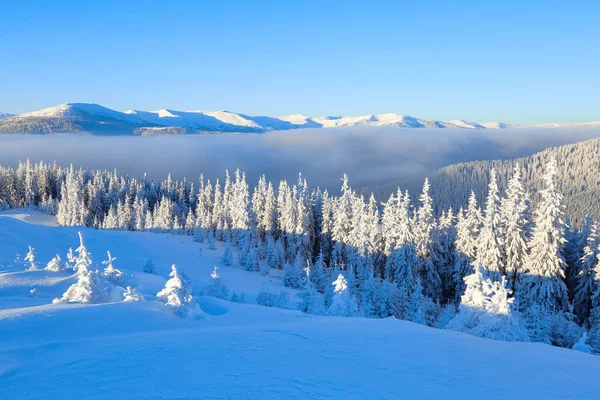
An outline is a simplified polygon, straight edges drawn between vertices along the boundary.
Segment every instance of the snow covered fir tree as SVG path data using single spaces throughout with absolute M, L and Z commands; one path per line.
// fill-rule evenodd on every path
M 306 313 L 371 318 L 396 318 L 500 340 L 538 341 L 569 348 L 589 346 L 591 352 L 600 353 L 600 244 L 597 222 L 589 216 L 576 225 L 567 216 L 561 190 L 561 169 L 570 168 L 549 155 L 535 180 L 525 164 L 510 163 L 510 170 L 501 163 L 485 171 L 487 192 L 481 199 L 480 186 L 468 191 L 464 203 L 442 208 L 434 201 L 438 179 L 426 180 L 418 197 L 398 188 L 386 200 L 361 194 L 351 188 L 349 177 L 343 175 L 339 195 L 317 188 L 311 189 L 302 174 L 293 185 L 284 180 L 274 185 L 263 175 L 252 190 L 243 171 L 226 172 L 224 180 L 174 181 L 170 176 L 162 182 L 120 175 L 115 171 L 89 171 L 44 163 L 22 163 L 16 168 L 0 168 L 0 208 L 35 207 L 56 217 L 61 225 L 103 229 L 156 232 L 190 236 L 210 249 L 221 249 L 220 264 L 270 276 L 272 270 L 282 270 L 277 276 L 285 286 L 299 291 L 296 300 L 264 288 L 256 302 L 271 306 L 291 307 L 298 300 L 297 308 Z M 47 264 L 46 271 L 75 270 L 79 280 L 58 302 L 103 302 L 105 285 L 127 287 L 125 276 L 114 265 L 115 258 L 108 252 L 104 272 L 94 271 L 92 258 L 81 235 L 79 248 L 66 254 L 67 263 L 57 256 Z M 156 296 L 178 315 L 187 318 L 199 313 L 188 282 L 174 267 L 167 285 Z M 202 294 L 228 299 L 240 299 L 238 293 L 230 293 L 216 266 Z M 34 248 L 27 254 L 28 267 L 37 268 Z M 123 294 L 128 301 L 138 299 L 133 286 Z M 154 266 L 149 260 L 143 270 L 154 274 Z

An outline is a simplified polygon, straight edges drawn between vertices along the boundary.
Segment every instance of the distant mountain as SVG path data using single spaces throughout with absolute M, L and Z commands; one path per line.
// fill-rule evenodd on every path
M 595 122 L 575 123 L 567 123 L 563 124 L 555 123 L 551 123 L 541 124 L 535 125 L 535 127 L 544 128 L 599 128 L 600 126 L 600 121 L 593 121 Z
M 129 110 L 124 112 L 115 111 L 96 104 L 76 103 L 69 103 L 33 112 L 16 115 L 0 114 L 0 133 L 52 133 L 75 132 L 111 135 L 216 133 L 261 133 L 274 130 L 284 130 L 308 128 L 388 127 L 401 128 L 420 128 L 441 129 L 445 128 L 466 129 L 497 129 L 516 128 L 520 126 L 498 122 L 476 123 L 463 120 L 442 121 L 422 119 L 393 113 L 383 114 L 372 114 L 361 116 L 338 116 L 312 117 L 302 114 L 289 115 L 277 117 L 253 116 L 227 111 L 180 111 L 165 109 L 154 111 Z M 561 125 L 557 124 L 539 125 L 541 127 L 595 127 L 600 126 L 599 123 Z M 148 130 L 144 128 L 174 128 Z
M 134 134 L 135 129 L 143 127 L 152 127 L 156 125 L 141 120 L 137 117 L 113 110 L 94 104 L 72 103 L 74 104 L 65 104 L 33 112 L 21 114 L 5 118 L 0 120 L 0 133 L 32 133 L 43 134 L 73 132 L 89 132 L 99 134 Z
M 165 109 L 154 111 L 129 110 L 124 112 L 115 111 L 96 104 L 69 103 L 33 112 L 16 115 L 8 115 L 0 120 L 0 133 L 37 133 L 41 134 L 75 132 L 98 134 L 122 134 L 127 135 L 211 133 L 262 133 L 267 131 L 312 128 L 361 127 L 363 126 L 407 128 L 434 128 L 488 129 L 495 127 L 501 128 L 506 125 L 498 122 L 496 126 L 487 127 L 481 124 L 461 120 L 451 121 L 426 120 L 400 114 L 371 114 L 357 117 L 345 116 L 312 117 L 301 114 L 276 117 L 260 116 L 252 116 L 226 111 L 180 111 Z M 180 129 L 147 129 L 149 128 L 182 128 Z
M 6 113 L 4 113 L 0 112 L 0 119 L 2 119 L 14 116 L 14 114 Z

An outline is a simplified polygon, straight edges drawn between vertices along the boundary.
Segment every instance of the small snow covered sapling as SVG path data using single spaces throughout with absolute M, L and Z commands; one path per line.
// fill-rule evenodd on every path
M 193 319 L 201 313 L 200 307 L 193 299 L 189 282 L 178 271 L 174 263 L 172 266 L 171 278 L 166 283 L 164 288 L 157 293 L 157 300 L 162 302 L 173 310 L 174 314 L 185 319 Z
M 113 262 L 117 259 L 111 255 L 110 251 L 107 252 L 108 259 L 102 262 L 102 264 L 108 266 L 103 270 L 103 275 L 108 281 L 117 286 L 123 285 L 124 277 L 122 272 L 114 267 Z
M 258 305 L 269 307 L 275 307 L 276 303 L 276 295 L 269 290 L 266 286 L 267 285 L 263 285 L 261 289 L 256 298 L 256 301 Z
M 478 265 L 474 273 L 464 278 L 466 289 L 462 297 L 458 314 L 447 324 L 447 329 L 468 333 L 477 336 L 491 339 L 509 341 L 530 341 L 517 311 L 513 309 L 513 298 L 509 298 L 510 290 L 506 288 L 506 280 L 503 275 L 500 281 L 494 281 L 484 276 L 484 268 Z
M 97 271 L 83 271 L 78 274 L 78 281 L 74 284 L 70 286 L 60 299 L 57 298 L 53 300 L 53 303 L 101 303 L 107 301 L 108 294 L 105 282 Z
M 151 274 L 156 274 L 156 270 L 152 260 L 148 260 L 146 264 L 145 264 L 143 268 L 143 272 Z
M 212 234 L 212 230 L 210 230 L 208 234 L 207 241 L 208 245 L 208 249 L 212 250 L 216 250 L 215 238 L 213 232 Z
M 280 308 L 287 309 L 289 304 L 289 294 L 287 291 L 283 290 L 279 293 L 275 299 L 275 307 Z
M 356 300 L 351 294 L 349 290 L 347 281 L 343 274 L 339 274 L 336 280 L 332 284 L 334 287 L 334 294 L 331 305 L 328 310 L 327 314 L 331 316 L 341 316 L 346 317 L 359 316 L 358 308 Z
M 231 247 L 228 243 L 225 247 L 225 248 L 221 261 L 224 266 L 231 266 L 232 264 L 232 252 Z
M 144 299 L 142 295 L 138 293 L 135 289 L 130 286 L 127 286 L 127 290 L 123 293 L 124 297 L 124 302 L 139 301 L 144 301 Z
M 222 281 L 218 272 L 218 267 L 215 266 L 211 275 L 211 281 L 206 287 L 203 294 L 209 296 L 211 296 L 223 299 L 227 299 L 229 296 L 229 291 L 226 285 Z
M 24 260 L 28 262 L 29 262 L 30 265 L 28 269 L 30 271 L 34 271 L 38 269 L 35 260 L 35 250 L 33 247 L 29 246 L 29 251 L 26 256 Z
M 588 337 L 587 336 L 587 332 L 584 331 L 584 332 L 581 338 L 571 349 L 590 354 L 592 353 L 592 351 L 591 347 L 587 342 Z
M 304 269 L 306 275 L 305 284 L 303 292 L 296 295 L 301 298 L 301 302 L 299 306 L 299 310 L 305 313 L 312 314 L 322 314 L 323 310 L 323 301 L 321 296 L 315 289 L 312 283 L 310 273 L 310 264 L 307 260 L 307 265 Z
M 72 248 L 69 248 L 69 250 L 67 254 L 67 259 L 69 263 L 75 263 L 76 261 L 76 257 L 74 253 Z
M 75 250 L 77 254 L 75 258 L 75 264 L 74 269 L 77 273 L 81 273 L 88 272 L 92 264 L 92 259 L 91 255 L 87 249 L 84 240 L 82 232 L 77 232 L 80 240 L 80 246 Z
M 60 272 L 64 271 L 67 266 L 68 268 L 68 264 L 65 263 L 58 254 L 46 265 L 45 270 L 53 272 Z

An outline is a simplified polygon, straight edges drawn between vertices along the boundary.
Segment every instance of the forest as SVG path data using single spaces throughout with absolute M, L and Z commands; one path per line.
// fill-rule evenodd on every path
M 531 171 L 515 163 L 503 190 L 499 190 L 499 174 L 493 167 L 488 170 L 487 194 L 481 202 L 473 190 L 465 203 L 436 213 L 428 179 L 417 198 L 400 188 L 384 201 L 355 192 L 344 174 L 338 195 L 310 188 L 301 174 L 293 185 L 284 180 L 275 185 L 262 176 L 252 191 L 242 170 L 213 183 L 200 176 L 197 182 L 165 180 L 158 182 L 147 179 L 119 175 L 116 171 L 75 169 L 47 163 L 21 163 L 15 168 L 0 168 L 0 209 L 31 207 L 56 216 L 60 225 L 135 231 L 168 232 L 178 235 L 189 235 L 213 248 L 216 240 L 226 243 L 223 264 L 232 265 L 234 252 L 240 267 L 266 275 L 268 267 L 283 270 L 283 285 L 300 290 L 300 311 L 313 314 L 381 318 L 392 317 L 497 340 L 542 342 L 596 353 L 600 352 L 600 243 L 597 222 L 587 215 L 580 224 L 570 224 L 557 179 L 565 163 L 549 156 L 540 172 L 534 203 L 532 189 L 524 184 Z M 262 298 L 258 304 L 277 306 L 273 298 Z M 172 278 L 181 280 L 174 267 Z

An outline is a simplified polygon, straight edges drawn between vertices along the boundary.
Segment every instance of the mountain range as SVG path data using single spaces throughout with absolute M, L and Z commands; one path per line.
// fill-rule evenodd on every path
M 199 133 L 261 133 L 274 130 L 284 130 L 308 128 L 330 128 L 370 126 L 375 127 L 418 128 L 495 129 L 516 128 L 521 126 L 499 122 L 476 123 L 462 120 L 444 121 L 423 119 L 393 113 L 383 114 L 372 114 L 361 116 L 338 116 L 312 117 L 302 114 L 298 114 L 275 117 L 261 116 L 253 116 L 227 111 L 180 111 L 165 109 L 154 111 L 129 110 L 122 112 L 113 110 L 96 104 L 78 103 L 69 103 L 36 111 L 16 115 L 0 113 L 0 133 L 56 133 L 83 132 L 112 135 L 126 134 L 149 135 Z M 600 122 L 582 124 L 572 124 L 567 126 L 600 127 Z M 545 124 L 540 127 L 559 127 L 564 125 L 554 124 Z

